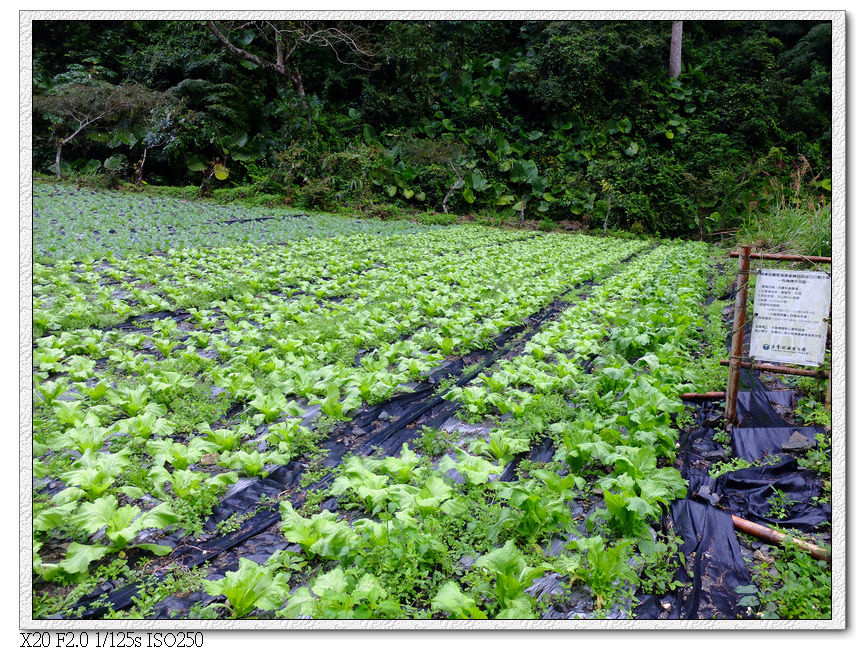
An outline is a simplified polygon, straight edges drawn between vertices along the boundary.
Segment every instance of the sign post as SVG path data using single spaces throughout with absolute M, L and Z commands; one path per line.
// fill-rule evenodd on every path
M 824 271 L 760 270 L 757 274 L 749 358 L 757 360 L 812 366 L 819 366 L 824 360 L 831 304 L 831 275 Z M 725 419 L 730 426 L 736 423 L 740 367 L 750 367 L 773 372 L 817 377 L 826 375 L 822 372 L 743 361 L 742 348 L 744 333 L 750 265 L 750 247 L 743 246 L 729 255 L 739 257 L 730 359 L 721 361 L 722 365 L 729 365 L 725 412 Z M 765 254 L 758 258 L 782 261 L 808 261 L 814 263 L 831 263 L 831 258 L 773 254 Z M 827 403 L 831 389 L 830 384 L 827 388 Z
M 740 367 L 747 305 L 747 299 L 750 265 L 750 246 L 741 246 L 739 250 L 738 271 L 736 281 L 736 294 L 733 323 L 733 330 L 727 388 L 726 394 L 725 415 L 726 422 L 733 423 L 736 419 L 736 405 L 738 396 Z

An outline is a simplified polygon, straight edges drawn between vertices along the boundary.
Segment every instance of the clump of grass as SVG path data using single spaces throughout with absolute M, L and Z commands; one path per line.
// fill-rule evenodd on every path
M 740 241 L 747 242 L 765 241 L 764 248 L 806 255 L 831 256 L 831 204 L 810 209 L 802 207 L 780 206 L 769 212 L 750 215 L 742 225 L 739 232 Z

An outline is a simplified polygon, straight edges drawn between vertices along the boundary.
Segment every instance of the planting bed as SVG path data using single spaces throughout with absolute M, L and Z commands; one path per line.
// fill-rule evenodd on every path
M 705 243 L 655 242 L 458 226 L 444 228 L 309 215 L 37 187 L 34 203 L 33 408 L 33 604 L 35 617 L 482 618 L 561 618 L 639 615 L 653 598 L 681 589 L 684 567 L 676 534 L 664 520 L 671 504 L 689 494 L 683 473 L 674 464 L 692 412 L 678 395 L 705 387 L 705 355 L 714 343 L 706 314 L 710 257 Z

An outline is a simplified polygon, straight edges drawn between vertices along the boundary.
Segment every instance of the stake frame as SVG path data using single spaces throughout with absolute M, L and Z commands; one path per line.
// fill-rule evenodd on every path
M 783 365 L 773 365 L 743 361 L 742 349 L 747 308 L 748 287 L 750 278 L 750 260 L 805 261 L 815 264 L 831 264 L 831 257 L 807 256 L 788 254 L 769 254 L 751 255 L 751 246 L 740 246 L 737 250 L 728 252 L 728 257 L 737 257 L 739 261 L 737 273 L 735 293 L 736 297 L 734 311 L 730 358 L 719 361 L 722 366 L 729 366 L 727 388 L 725 394 L 725 421 L 731 426 L 737 423 L 737 400 L 738 396 L 740 368 L 753 368 L 761 371 L 802 376 L 828 377 L 826 403 L 829 404 L 831 392 L 831 375 L 817 371 L 805 370 Z

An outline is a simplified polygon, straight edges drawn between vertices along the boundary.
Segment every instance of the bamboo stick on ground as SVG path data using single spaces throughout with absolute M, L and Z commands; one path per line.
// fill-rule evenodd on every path
M 763 540 L 776 544 L 782 544 L 787 537 L 786 535 L 772 529 L 734 515 L 732 515 L 733 523 L 735 528 L 741 531 Z M 816 559 L 830 561 L 830 555 L 829 551 L 816 545 L 791 536 L 792 543 L 799 548 L 807 552 Z

